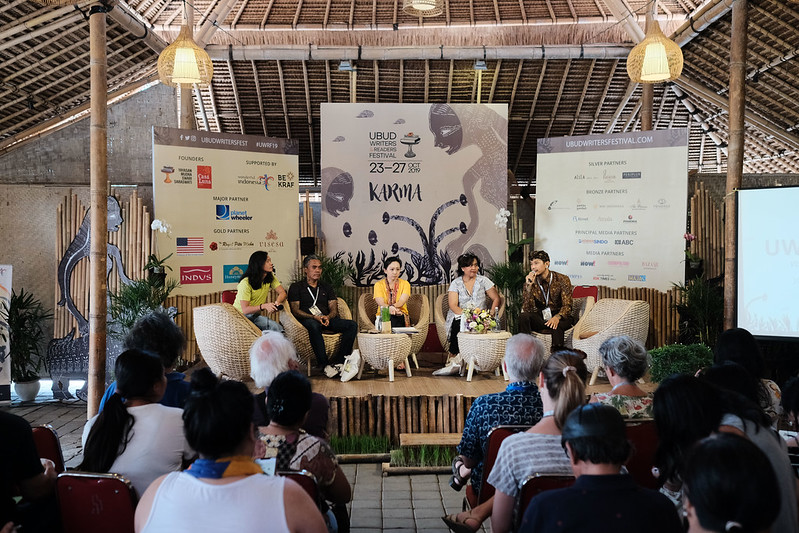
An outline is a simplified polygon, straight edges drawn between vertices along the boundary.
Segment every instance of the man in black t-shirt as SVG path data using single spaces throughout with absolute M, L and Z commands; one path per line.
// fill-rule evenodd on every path
M 21 417 L 0 411 L 0 478 L 0 529 L 11 520 L 16 525 L 25 524 L 24 531 L 40 531 L 51 530 L 58 522 L 54 488 L 57 475 L 53 462 L 49 460 L 40 460 L 35 445 L 30 425 Z M 15 485 L 26 501 L 30 502 L 25 515 L 31 519 L 26 521 L 14 503 Z
M 311 345 L 317 361 L 317 367 L 323 370 L 328 377 L 334 377 L 338 372 L 329 364 L 343 361 L 344 357 L 351 354 L 353 346 L 357 333 L 357 325 L 354 321 L 344 319 L 338 316 L 337 299 L 334 289 L 329 285 L 321 281 L 322 266 L 319 258 L 314 255 L 309 255 L 302 260 L 306 279 L 292 284 L 288 292 L 288 298 L 292 313 L 297 319 L 308 331 Z M 339 353 L 328 361 L 322 336 L 323 329 L 342 334 Z

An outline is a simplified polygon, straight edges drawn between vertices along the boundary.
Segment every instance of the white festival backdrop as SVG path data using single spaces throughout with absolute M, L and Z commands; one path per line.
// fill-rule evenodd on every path
M 12 279 L 13 269 L 12 265 L 0 265 L 0 401 L 10 401 L 11 362 L 9 356 L 10 347 L 8 325 L 5 321 L 10 304 L 10 300 L 12 295 Z
M 675 129 L 602 135 L 538 139 L 535 233 L 535 248 L 546 250 L 550 256 L 552 269 L 568 275 L 574 285 L 601 285 L 609 287 L 645 287 L 667 292 L 676 282 L 683 282 L 687 200 L 687 129 Z
M 796 297 L 799 284 L 799 240 L 796 229 L 799 225 L 799 187 L 780 187 L 767 189 L 746 189 L 738 191 L 737 294 L 737 326 L 749 330 L 754 336 L 799 338 L 799 308 Z
M 267 251 L 274 262 L 278 279 L 290 277 L 297 255 L 299 232 L 298 142 L 294 140 L 153 127 L 153 174 L 155 218 L 168 226 L 168 232 L 157 232 L 157 249 L 159 258 L 173 254 L 167 263 L 173 270 L 167 273 L 182 283 L 174 294 L 193 296 L 226 289 L 234 289 L 246 268 L 250 254 L 258 250 Z
M 507 106 L 492 104 L 418 104 L 362 103 L 362 104 L 321 104 L 322 198 L 322 226 L 328 254 L 349 263 L 355 270 L 356 285 L 366 286 L 383 277 L 382 261 L 386 256 L 399 255 L 404 261 L 404 277 L 416 286 L 448 283 L 455 271 L 457 256 L 469 250 L 480 257 L 485 267 L 505 260 L 506 232 L 494 224 L 499 209 L 507 206 Z

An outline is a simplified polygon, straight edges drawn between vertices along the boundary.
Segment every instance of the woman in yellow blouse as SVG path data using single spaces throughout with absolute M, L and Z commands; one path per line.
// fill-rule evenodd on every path
M 282 325 L 262 315 L 261 310 L 271 314 L 281 308 L 287 297 L 287 292 L 274 274 L 274 269 L 271 260 L 266 251 L 256 251 L 250 257 L 247 269 L 237 287 L 237 292 L 234 307 L 241 312 L 261 330 L 283 331 Z M 275 289 L 278 295 L 274 303 L 266 302 L 271 289 Z
M 392 327 L 405 327 L 409 325 L 409 318 L 407 306 L 407 302 L 410 296 L 410 282 L 399 278 L 402 271 L 402 263 L 399 257 L 393 256 L 387 258 L 384 262 L 384 271 L 386 275 L 385 279 L 378 282 L 374 285 L 374 290 L 373 295 L 378 307 L 378 316 L 380 306 L 388 306 L 391 317 L 391 323 Z

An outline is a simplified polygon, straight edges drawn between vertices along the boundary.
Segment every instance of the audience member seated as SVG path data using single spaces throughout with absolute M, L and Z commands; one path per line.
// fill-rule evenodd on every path
M 634 532 L 682 532 L 683 528 L 677 513 L 667 498 L 658 492 L 637 486 L 630 476 L 621 472 L 622 466 L 631 454 L 631 444 L 627 441 L 624 419 L 614 407 L 601 404 L 590 404 L 575 409 L 568 417 L 562 430 L 561 442 L 571 463 L 576 482 L 572 487 L 544 492 L 533 498 L 523 517 L 520 532 L 560 531 L 601 533 Z
M 282 372 L 299 369 L 295 347 L 279 332 L 265 331 L 261 337 L 254 342 L 249 351 L 251 375 L 257 387 L 263 388 L 264 392 L 254 395 L 254 415 L 253 422 L 256 427 L 269 426 L 269 418 L 266 406 L 266 398 L 268 389 L 276 376 Z M 303 430 L 312 435 L 327 440 L 329 436 L 327 430 L 329 415 L 329 403 L 326 397 L 318 393 L 312 393 L 311 406 L 307 417 L 301 426 Z
M 548 473 L 571 475 L 571 466 L 560 443 L 561 430 L 569 413 L 585 401 L 585 380 L 588 374 L 582 355 L 565 349 L 552 355 L 546 362 L 537 380 L 544 410 L 542 419 L 529 430 L 507 437 L 502 443 L 488 481 L 496 490 L 495 495 L 471 510 L 443 518 L 451 529 L 465 531 L 477 531 L 487 517 L 491 516 L 491 529 L 494 533 L 511 531 L 515 502 L 521 485 L 527 477 L 536 473 Z
M 53 462 L 47 459 L 40 459 L 36 450 L 30 425 L 21 417 L 5 412 L 0 412 L 0 464 L 0 525 L 4 525 L 2 531 L 13 531 L 16 526 L 23 526 L 19 531 L 32 532 L 48 532 L 59 529 L 56 498 L 54 489 L 57 475 Z M 18 506 L 13 498 L 18 490 L 26 503 Z
M 716 365 L 729 361 L 737 363 L 747 370 L 753 377 L 759 380 L 758 397 L 757 402 L 770 418 L 773 426 L 776 427 L 781 411 L 780 406 L 781 392 L 779 386 L 774 382 L 765 378 L 765 363 L 759 344 L 748 330 L 741 328 L 734 328 L 724 331 L 718 338 L 714 353 L 714 361 Z
M 787 421 L 793 432 L 799 432 L 799 377 L 794 377 L 786 381 L 782 389 L 781 407 L 783 415 Z M 796 434 L 787 439 L 788 447 L 799 447 L 799 438 Z
M 124 344 L 125 349 L 135 349 L 158 355 L 166 372 L 167 384 L 166 391 L 159 403 L 166 406 L 182 408 L 190 391 L 190 383 L 185 380 L 185 374 L 175 371 L 175 366 L 186 345 L 185 337 L 181 329 L 165 312 L 156 311 L 140 318 L 134 325 L 125 337 Z M 116 392 L 116 382 L 112 382 L 106 390 L 100 404 L 99 411 L 103 410 L 106 402 Z
M 452 461 L 453 475 L 450 480 L 450 486 L 457 491 L 461 490 L 470 477 L 473 488 L 478 492 L 482 479 L 482 464 L 488 444 L 488 433 L 494 427 L 501 425 L 525 425 L 532 426 L 539 422 L 543 414 L 542 399 L 536 383 L 546 357 L 545 348 L 541 341 L 528 334 L 517 334 L 510 338 L 506 344 L 504 363 L 510 382 L 505 391 L 481 396 L 474 401 L 467 416 L 461 441 L 457 448 L 458 456 Z
M 768 458 L 777 477 L 780 489 L 780 511 L 771 531 L 788 532 L 798 532 L 796 480 L 788 457 L 786 444 L 770 427 L 768 418 L 758 406 L 740 394 L 723 389 L 710 383 L 706 376 L 702 379 L 686 375 L 675 375 L 663 381 L 654 394 L 654 416 L 659 438 L 659 444 L 655 459 L 657 473 L 662 484 L 661 492 L 670 497 L 676 506 L 681 507 L 682 491 L 682 481 L 685 475 L 685 456 L 696 442 L 716 432 L 728 432 L 748 437 Z
M 288 296 L 292 314 L 308 331 L 309 339 L 317 362 L 317 366 L 329 378 L 335 377 L 339 372 L 332 364 L 343 362 L 345 356 L 351 355 L 358 328 L 354 321 L 341 318 L 338 314 L 337 296 L 332 286 L 321 281 L 322 267 L 321 261 L 315 254 L 304 257 L 303 264 L 305 279 L 294 283 L 289 287 Z M 341 342 L 338 354 L 328 361 L 322 334 L 323 329 L 341 334 Z
M 175 531 L 212 532 L 228 531 L 240 533 L 261 532 L 326 533 L 325 522 L 311 497 L 297 483 L 278 476 L 266 476 L 253 459 L 256 441 L 255 429 L 252 424 L 253 410 L 252 396 L 244 384 L 236 381 L 219 381 L 207 367 L 194 372 L 192 376 L 192 393 L 187 401 L 183 415 L 187 441 L 201 456 L 186 470 L 159 477 L 145 492 L 136 509 L 135 528 L 137 533 L 170 533 Z
M 684 508 L 689 527 L 688 533 L 715 532 L 719 533 L 767 531 L 777 516 L 780 502 L 777 479 L 769 460 L 757 446 L 743 437 L 723 433 L 703 439 L 692 448 L 687 457 L 683 485 Z
M 287 294 L 281 283 L 275 275 L 271 259 L 265 251 L 256 251 L 250 255 L 247 269 L 238 283 L 234 306 L 237 310 L 241 312 L 262 331 L 283 331 L 282 325 L 262 315 L 262 311 L 269 313 L 275 313 L 287 298 Z M 268 295 L 273 288 L 279 294 L 274 302 L 267 302 Z
M 142 494 L 151 482 L 162 474 L 181 469 L 183 460 L 193 457 L 194 453 L 188 445 L 183 430 L 182 409 L 164 406 L 158 403 L 166 390 L 167 382 L 161 362 L 156 356 L 139 350 L 132 349 L 124 352 L 117 358 L 115 365 L 117 384 L 116 392 L 106 403 L 105 409 L 86 423 L 82 437 L 84 457 L 78 469 L 93 472 L 111 472 L 123 475 L 131 481 L 138 494 Z
M 337 462 L 336 456 L 326 441 L 305 432 L 301 427 L 311 408 L 311 385 L 307 378 L 295 369 L 279 374 L 272 383 L 267 394 L 267 409 L 270 420 L 269 424 L 258 428 L 260 441 L 264 448 L 256 447 L 256 452 L 264 459 L 276 458 L 276 470 L 307 470 L 315 476 L 321 493 L 326 501 L 336 504 L 345 504 L 351 500 L 352 492 L 349 482 Z M 337 531 L 337 522 L 331 511 L 325 509 L 328 528 L 331 532 Z
M 627 336 L 616 336 L 606 340 L 599 346 L 599 351 L 605 371 L 612 388 L 610 392 L 604 393 L 594 393 L 591 398 L 592 403 L 597 402 L 612 406 L 618 410 L 623 417 L 630 419 L 652 418 L 652 396 L 641 389 L 636 383 L 646 372 L 649 366 L 649 356 L 643 345 Z

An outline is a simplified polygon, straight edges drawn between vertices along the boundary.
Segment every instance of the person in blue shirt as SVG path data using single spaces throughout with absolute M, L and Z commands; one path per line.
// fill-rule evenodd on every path
M 186 347 L 186 339 L 181 329 L 165 312 L 155 311 L 140 318 L 134 325 L 125 337 L 124 344 L 124 350 L 136 349 L 146 352 L 158 357 L 164 367 L 167 380 L 167 386 L 165 394 L 159 403 L 165 406 L 182 408 L 190 392 L 190 383 L 185 380 L 185 374 L 175 371 L 174 368 L 179 357 Z M 101 400 L 99 410 L 102 411 L 106 402 L 116 392 L 116 382 L 112 382 L 106 390 Z

